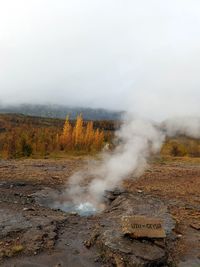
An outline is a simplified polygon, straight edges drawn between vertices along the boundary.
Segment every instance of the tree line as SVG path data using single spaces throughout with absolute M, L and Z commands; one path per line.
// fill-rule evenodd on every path
M 0 115 L 0 158 L 8 159 L 26 157 L 45 157 L 52 156 L 59 157 L 69 153 L 93 153 L 100 151 L 105 144 L 109 143 L 111 148 L 116 145 L 116 139 L 113 145 L 112 140 L 114 135 L 114 131 L 120 127 L 121 123 L 120 121 L 84 121 L 82 115 L 77 116 L 76 120 L 70 120 L 68 116 L 65 120 L 44 118 L 40 117 L 34 117 L 12 114 Z M 198 139 L 188 138 L 184 136 L 178 136 L 174 138 L 168 138 L 161 149 L 161 155 L 165 156 L 182 157 L 186 156 L 193 157 L 200 157 L 200 140 Z
M 22 125 L 18 125 L 0 133 L 0 154 L 1 158 L 6 158 L 8 159 L 35 156 L 44 157 L 50 154 L 62 152 L 62 153 L 79 152 L 96 152 L 101 150 L 105 143 L 110 138 L 110 134 L 105 132 L 103 129 L 95 128 L 93 121 L 84 122 L 81 113 L 77 118 L 75 122 L 71 123 L 68 115 L 65 121 L 63 129 L 54 126 L 50 127 L 38 127 L 24 124 Z

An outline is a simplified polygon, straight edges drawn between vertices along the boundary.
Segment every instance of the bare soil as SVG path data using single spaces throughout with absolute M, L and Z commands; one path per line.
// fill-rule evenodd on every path
M 138 179 L 131 177 L 125 181 L 123 191 L 107 192 L 106 198 L 107 208 L 102 214 L 88 217 L 81 217 L 75 214 L 67 213 L 39 205 L 35 198 L 36 193 L 51 190 L 60 190 L 66 186 L 68 177 L 75 171 L 83 169 L 89 159 L 73 159 L 51 160 L 22 160 L 0 161 L 0 266 L 9 267 L 47 267 L 111 266 L 200 266 L 200 166 L 199 161 L 183 160 L 155 162 L 150 165 L 143 176 Z M 166 230 L 170 232 L 166 241 L 144 240 L 131 240 L 122 236 L 120 230 L 120 219 L 123 214 L 138 214 L 159 215 L 166 221 Z

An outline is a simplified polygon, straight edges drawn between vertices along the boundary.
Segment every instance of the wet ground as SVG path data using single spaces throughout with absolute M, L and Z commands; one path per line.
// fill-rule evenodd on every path
M 123 267 L 128 266 L 200 266 L 200 166 L 198 162 L 184 161 L 153 163 L 139 180 L 130 179 L 125 182 L 123 191 L 107 192 L 105 196 L 106 210 L 97 216 L 81 217 L 74 213 L 66 213 L 59 210 L 53 210 L 40 204 L 40 198 L 47 196 L 49 191 L 60 191 L 66 183 L 69 176 L 76 170 L 81 170 L 88 162 L 84 159 L 73 159 L 71 160 L 36 160 L 0 161 L 0 266 L 13 267 L 32 267 L 36 266 L 47 267 L 70 266 L 68 267 L 113 266 Z M 135 214 L 157 216 L 164 220 L 167 236 L 166 240 L 134 240 L 123 236 L 121 232 L 120 220 L 123 215 L 133 215 Z

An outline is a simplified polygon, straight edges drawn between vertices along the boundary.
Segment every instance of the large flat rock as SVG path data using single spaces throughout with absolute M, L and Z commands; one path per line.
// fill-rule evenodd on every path
M 168 211 L 168 209 L 164 202 L 156 198 L 149 195 L 135 194 L 124 192 L 111 196 L 110 191 L 109 194 L 110 204 L 105 212 L 101 216 L 100 224 L 94 231 L 95 235 L 92 236 L 93 240 L 90 240 L 99 250 L 105 262 L 112 262 L 113 266 L 124 267 L 145 267 L 168 266 L 168 255 L 167 242 L 173 242 L 173 235 L 172 231 L 175 227 L 175 223 Z M 140 225 L 145 225 L 144 229 L 140 233 L 140 239 L 136 239 L 135 236 L 128 236 L 123 234 L 130 232 L 133 233 L 131 223 L 134 223 Z M 159 224 L 159 228 L 155 229 L 147 229 L 147 225 L 156 228 Z M 130 221 L 124 221 L 124 227 L 122 227 L 122 221 L 129 217 Z M 96 240 L 94 242 L 94 236 L 96 236 Z M 162 239 L 154 238 L 158 237 Z

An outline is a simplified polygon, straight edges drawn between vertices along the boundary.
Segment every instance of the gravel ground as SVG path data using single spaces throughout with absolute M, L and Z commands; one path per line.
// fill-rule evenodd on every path
M 88 159 L 80 159 L 56 160 L 22 160 L 0 161 L 0 266 L 8 267 L 37 266 L 59 267 L 100 266 L 135 266 L 139 263 L 143 266 L 172 266 L 172 262 L 176 266 L 200 266 L 200 165 L 198 161 L 181 160 L 152 163 L 140 180 L 130 176 L 124 183 L 125 191 L 108 198 L 106 210 L 102 214 L 88 217 L 81 217 L 75 214 L 65 213 L 59 210 L 55 210 L 39 205 L 35 198 L 35 194 L 51 190 L 62 190 L 66 185 L 68 177 L 76 170 L 80 170 L 86 166 Z M 124 239 L 121 235 L 119 225 L 119 220 L 122 215 L 128 213 L 133 214 L 149 212 L 149 214 L 156 215 L 157 210 L 167 221 L 173 221 L 168 238 L 164 243 L 157 243 L 151 240 L 141 241 Z M 143 258 L 144 250 L 149 251 Z

